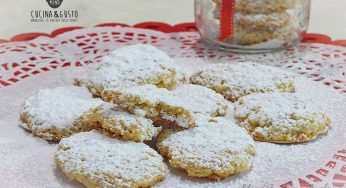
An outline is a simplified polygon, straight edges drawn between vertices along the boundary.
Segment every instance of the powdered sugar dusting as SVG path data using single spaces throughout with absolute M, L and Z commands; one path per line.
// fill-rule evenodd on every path
M 158 88 L 154 85 L 147 84 L 147 85 L 138 86 L 125 89 L 122 89 L 120 92 L 122 93 L 122 97 L 127 98 L 125 97 L 129 95 L 132 96 L 136 96 L 140 97 L 142 101 L 147 101 L 152 104 L 157 104 L 161 102 L 163 102 L 167 103 L 172 106 L 185 107 L 186 107 L 186 105 L 183 101 L 178 99 L 173 95 L 172 96 L 172 92 L 167 89 L 163 88 Z
M 162 176 L 165 172 L 165 166 L 162 157 L 154 150 L 142 143 L 128 142 L 109 138 L 95 131 L 78 133 L 68 138 L 63 138 L 59 144 L 59 149 L 56 155 L 56 159 L 67 174 L 72 174 L 76 176 L 86 176 L 93 180 L 104 181 L 104 184 L 115 185 L 121 187 L 130 187 L 134 186 L 133 182 L 144 182 L 150 179 L 156 179 L 155 176 Z
M 256 94 L 245 96 L 239 99 L 235 105 L 235 117 L 241 122 L 240 125 L 247 127 L 251 130 L 251 122 L 258 122 L 258 126 L 252 131 L 257 132 L 266 137 L 270 134 L 277 135 L 287 134 L 293 131 L 302 131 L 299 133 L 304 134 L 315 132 L 314 135 L 325 131 L 329 124 L 329 118 L 318 104 L 319 103 L 308 99 L 304 99 L 293 93 L 283 93 L 271 92 L 273 93 Z M 287 142 L 300 141 L 295 135 L 289 138 L 293 140 L 287 140 Z M 304 129 L 308 129 L 310 131 L 304 131 Z
M 227 106 L 227 102 L 223 97 L 222 95 L 218 94 L 214 91 L 205 87 L 189 84 L 181 84 L 176 87 L 173 91 L 174 95 L 178 98 L 183 99 L 184 103 L 189 105 L 190 107 L 189 108 L 192 112 L 197 113 L 201 113 L 214 115 L 214 116 L 218 115 L 222 115 L 226 113 Z
M 139 44 L 137 45 L 125 46 L 114 51 L 109 55 L 102 59 L 103 63 L 93 71 L 90 74 L 86 79 L 81 78 L 81 83 L 93 84 L 101 86 L 105 88 L 111 89 L 128 86 L 132 86 L 140 84 L 156 84 L 164 80 L 160 77 L 165 77 L 170 82 L 175 82 L 176 68 L 173 59 L 161 51 L 152 46 L 148 45 Z
M 344 126 L 346 110 L 346 98 L 338 92 L 323 85 L 297 76 L 296 81 L 296 91 L 300 96 L 308 98 L 323 107 L 332 120 L 331 128 L 327 134 L 311 142 L 295 145 L 280 145 L 267 143 L 255 142 L 256 155 L 253 160 L 253 166 L 249 172 L 240 174 L 219 182 L 213 182 L 202 179 L 187 178 L 185 173 L 171 169 L 164 181 L 155 187 L 173 188 L 180 187 L 239 187 L 250 184 L 254 187 L 262 187 L 266 184 L 273 184 L 275 188 L 280 184 L 293 180 L 293 185 L 299 185 L 297 178 L 312 173 L 325 165 L 332 157 L 337 150 L 344 148 L 344 144 L 343 140 L 346 136 L 346 127 Z M 84 74 L 84 68 L 63 69 L 47 72 L 34 77 L 27 78 L 11 86 L 1 89 L 0 103 L 3 108 L 0 109 L 1 114 L 0 123 L 0 181 L 4 187 L 55 187 L 59 188 L 66 187 L 83 187 L 70 181 L 56 168 L 53 160 L 56 149 L 56 145 L 50 145 L 43 140 L 32 136 L 21 129 L 17 127 L 20 104 L 35 93 L 37 90 L 49 87 L 72 85 L 73 81 L 73 77 Z M 335 173 L 330 173 L 325 176 L 316 175 L 323 179 L 325 183 L 331 183 Z M 181 66 L 192 68 L 189 63 L 194 59 L 181 60 Z M 340 162 L 338 162 L 334 169 L 341 169 Z M 228 114 L 226 118 L 234 116 L 232 114 Z M 310 179 L 308 183 L 313 183 Z
M 302 77 L 298 77 L 296 83 L 296 92 L 297 94 L 314 100 L 318 105 L 329 109 L 326 113 L 331 117 L 332 121 L 331 129 L 328 134 L 319 138 L 314 141 L 302 144 L 284 145 L 261 142 L 255 142 L 255 149 L 256 153 L 253 162 L 253 166 L 249 172 L 237 175 L 220 182 L 212 182 L 204 181 L 188 178 L 182 178 L 180 172 L 175 172 L 168 177 L 165 181 L 156 187 L 197 187 L 241 187 L 248 184 L 252 187 L 261 187 L 271 185 L 277 187 L 281 184 L 294 179 L 293 184 L 298 186 L 297 178 L 319 169 L 319 167 L 324 166 L 327 160 L 320 160 L 323 158 L 329 158 L 333 156 L 335 149 L 344 147 L 344 143 L 339 138 L 346 138 L 345 127 L 343 126 L 346 102 L 346 98 L 335 91 L 315 82 L 310 81 Z M 333 178 L 332 174 L 327 174 L 327 182 L 330 187 Z M 341 168 L 340 165 L 334 168 Z M 311 180 L 309 183 L 313 183 Z
M 289 87 L 290 83 L 294 83 L 294 74 L 278 69 L 269 66 L 265 66 L 258 64 L 247 62 L 245 63 L 222 63 L 206 65 L 199 70 L 191 76 L 191 81 L 196 84 L 200 84 L 212 88 L 224 88 L 222 91 L 225 96 L 232 101 L 237 99 L 242 96 L 252 93 L 273 91 L 288 90 L 284 87 Z M 279 89 L 281 85 L 284 88 Z
M 131 64 L 140 64 L 141 62 L 144 64 L 162 63 L 162 65 L 166 65 L 165 64 L 169 65 L 174 66 L 174 60 L 171 58 L 165 53 L 159 50 L 153 46 L 149 45 L 140 44 L 136 44 L 136 45 L 125 46 L 114 51 L 108 56 L 107 55 L 104 59 L 105 63 L 108 63 L 113 64 L 114 59 L 117 59 L 124 62 Z
M 281 122 L 281 120 L 285 120 L 285 118 L 282 118 L 291 114 L 295 114 L 298 117 L 305 117 L 312 116 L 315 114 L 324 114 L 323 110 L 322 110 L 321 106 L 310 100 L 306 100 L 302 99 L 297 95 L 292 93 L 281 93 L 273 92 L 271 93 L 255 94 L 243 97 L 236 103 L 236 109 L 235 115 L 241 118 L 245 116 L 249 113 L 249 110 L 255 110 L 260 108 L 263 112 L 265 116 L 269 116 L 268 118 L 276 124 L 279 125 L 289 125 L 293 126 L 294 122 Z
M 107 118 L 112 119 L 116 119 L 120 121 L 123 121 L 130 126 L 134 124 L 139 123 L 145 125 L 151 125 L 153 122 L 150 120 L 143 117 L 134 115 L 127 112 L 122 109 L 112 105 L 109 105 L 107 102 L 106 105 L 101 106 L 103 107 L 101 112 L 104 117 Z M 144 126 L 143 128 L 145 128 Z
M 252 155 L 248 153 L 249 148 L 253 146 L 254 142 L 244 129 L 239 127 L 232 122 L 219 118 L 215 118 L 217 122 L 202 123 L 195 128 L 179 132 L 171 135 L 161 143 L 162 145 L 169 148 L 171 159 L 178 159 L 185 164 L 193 164 L 202 167 L 208 168 L 217 171 L 222 171 L 222 168 L 232 168 L 232 162 L 236 163 L 244 160 L 250 167 L 252 162 Z
M 21 113 L 27 113 L 33 123 L 34 121 L 32 129 L 38 130 L 52 127 L 61 128 L 67 128 L 73 124 L 82 114 L 95 107 L 102 104 L 102 101 L 98 99 L 93 99 L 90 94 L 85 88 L 81 88 L 73 86 L 67 87 L 60 87 L 49 89 L 45 89 L 41 90 L 22 104 L 22 109 Z M 25 123 L 20 125 L 26 127 Z
M 107 131 L 114 134 L 113 130 L 115 129 L 123 135 L 125 131 L 132 130 L 139 131 L 135 133 L 132 132 L 132 134 L 140 134 L 139 137 L 139 141 L 150 140 L 155 136 L 158 134 L 161 129 L 160 127 L 156 127 L 153 125 L 153 121 L 150 120 L 142 116 L 131 114 L 118 107 L 108 103 L 104 103 L 102 106 L 102 110 L 101 111 L 103 118 L 113 123 L 111 125 L 107 125 Z M 103 121 L 102 127 L 105 129 L 105 125 Z M 131 135 L 131 131 L 129 135 L 130 137 Z
M 129 96 L 137 97 L 153 106 L 159 106 L 159 104 L 163 104 L 167 105 L 171 107 L 180 108 L 187 110 L 190 114 L 197 113 L 207 114 L 213 116 L 224 115 L 226 111 L 227 107 L 227 103 L 220 94 L 218 94 L 212 90 L 207 88 L 195 85 L 189 84 L 181 84 L 171 91 L 167 89 L 163 88 L 158 88 L 153 85 L 145 85 L 128 88 L 120 90 L 120 101 L 126 101 Z M 167 116 L 166 119 L 170 119 Z

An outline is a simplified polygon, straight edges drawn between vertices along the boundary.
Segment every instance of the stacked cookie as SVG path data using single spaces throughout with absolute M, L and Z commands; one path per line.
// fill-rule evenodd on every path
M 278 143 L 292 143 L 308 141 L 327 131 L 330 121 L 321 108 L 295 94 L 295 75 L 278 69 L 253 63 L 221 64 L 212 64 L 202 67 L 190 76 L 189 83 L 183 83 L 184 77 L 173 60 L 164 53 L 149 45 L 134 45 L 120 48 L 113 52 L 85 78 L 76 78 L 76 86 L 60 87 L 41 90 L 23 103 L 20 117 L 21 126 L 37 136 L 50 141 L 60 141 L 55 158 L 56 163 L 70 179 L 79 181 L 89 187 L 150 187 L 163 180 L 167 171 L 163 158 L 167 160 L 172 167 L 184 170 L 191 177 L 205 177 L 215 180 L 223 179 L 235 174 L 250 170 L 255 153 L 254 140 Z M 235 105 L 235 123 L 225 117 L 229 105 Z M 146 141 L 156 142 L 157 151 L 149 147 Z
M 292 16 L 287 11 L 296 7 L 297 1 L 295 0 L 236 0 L 235 6 L 234 27 L 234 34 L 231 40 L 235 43 L 241 45 L 251 45 L 260 43 L 275 39 L 280 40 L 286 40 L 295 37 L 296 33 L 295 28 L 297 27 L 294 20 L 292 20 Z M 216 9 L 213 11 L 215 19 L 220 19 L 220 9 L 222 0 L 212 0 L 215 4 Z
M 178 126 L 186 128 L 191 128 L 196 126 L 196 117 L 199 114 L 210 116 L 222 116 L 226 114 L 227 105 L 223 97 L 210 89 L 196 85 L 188 84 L 181 84 L 172 90 L 170 90 L 163 88 L 158 88 L 153 85 L 145 85 L 132 87 L 127 89 L 113 90 L 105 90 L 102 94 L 102 98 L 107 101 L 117 104 L 122 107 L 135 114 L 142 115 L 155 121 L 168 122 L 163 124 L 175 123 Z

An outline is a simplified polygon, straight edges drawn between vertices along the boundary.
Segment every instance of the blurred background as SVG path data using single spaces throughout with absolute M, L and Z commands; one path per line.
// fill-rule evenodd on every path
M 46 0 L 1 0 L 0 7 L 0 38 L 4 39 L 8 39 L 19 33 L 30 32 L 50 32 L 57 28 L 67 26 L 91 26 L 102 23 L 115 22 L 130 24 L 134 24 L 146 21 L 158 21 L 173 24 L 184 22 L 193 22 L 193 0 L 64 0 L 62 4 L 59 8 L 55 10 L 78 10 L 78 22 L 31 22 L 31 11 L 36 10 L 53 10 L 48 5 Z M 335 40 L 342 39 L 346 39 L 346 0 L 312 0 L 312 7 L 309 32 L 325 34 L 329 35 Z

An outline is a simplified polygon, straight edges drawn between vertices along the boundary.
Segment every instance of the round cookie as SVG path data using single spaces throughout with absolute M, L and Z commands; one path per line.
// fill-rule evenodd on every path
M 93 130 L 95 119 L 95 115 L 99 107 L 103 103 L 101 100 L 92 98 L 91 94 L 89 93 L 87 89 L 74 86 L 69 87 L 59 87 L 51 89 L 45 89 L 41 90 L 24 102 L 22 104 L 22 108 L 20 114 L 20 126 L 32 132 L 34 135 L 50 141 L 59 141 L 62 137 L 67 137 L 77 132 Z
M 190 79 L 191 83 L 201 85 L 212 89 L 218 93 L 222 94 L 225 98 L 233 102 L 237 101 L 240 97 L 254 93 L 261 93 L 277 91 L 284 92 L 294 92 L 295 89 L 294 84 L 294 74 L 284 71 L 280 69 L 255 63 L 248 62 L 246 63 L 222 63 L 206 65 L 206 66 L 192 75 Z
M 157 87 L 170 88 L 174 87 L 179 78 L 176 74 L 176 66 L 173 60 L 168 55 L 152 46 L 148 45 L 139 44 L 137 45 L 126 46 L 115 50 L 109 55 L 104 57 L 100 66 L 95 70 L 90 72 L 87 78 L 76 78 L 76 85 L 81 86 L 86 86 L 94 96 L 100 97 L 101 93 L 104 89 L 112 90 L 117 88 L 128 87 L 139 85 L 150 84 L 156 85 Z
M 115 139 L 109 138 L 95 131 L 76 134 L 68 138 L 65 138 L 61 140 L 58 146 L 58 150 L 55 156 L 55 160 L 57 164 L 66 175 L 72 180 L 76 180 L 82 183 L 88 187 L 107 187 L 136 188 L 149 187 L 163 180 L 167 169 L 161 156 L 154 150 L 145 144 L 127 141 L 122 141 Z
M 327 132 L 331 121 L 321 108 L 313 102 L 302 98 L 302 97 L 292 93 L 279 93 L 276 92 L 272 93 L 266 93 L 249 95 L 239 99 L 235 105 L 235 117 L 240 124 L 240 126 L 245 128 L 252 136 L 256 140 L 277 143 L 293 143 L 309 141 L 316 138 L 320 134 Z
M 251 168 L 254 151 L 254 142 L 244 129 L 236 125 L 231 121 L 221 118 L 213 118 L 208 121 L 199 121 L 198 127 L 186 130 L 178 129 L 164 129 L 159 135 L 157 145 L 159 151 L 164 157 L 168 159 L 171 166 L 177 168 L 187 171 L 189 176 L 198 177 L 207 177 L 210 179 L 218 180 L 223 179 L 231 175 L 246 171 Z

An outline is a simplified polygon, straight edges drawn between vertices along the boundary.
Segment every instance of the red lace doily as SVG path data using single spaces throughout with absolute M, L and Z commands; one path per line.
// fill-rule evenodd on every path
M 160 22 L 142 22 L 144 23 L 139 23 L 132 26 L 122 23 L 105 23 L 96 25 L 95 27 L 128 27 L 145 29 L 149 29 L 163 32 L 168 33 L 179 32 L 198 31 L 194 23 L 183 23 L 175 25 L 170 25 L 166 23 Z M 27 41 L 31 40 L 40 36 L 55 37 L 60 34 L 70 31 L 85 28 L 80 26 L 74 26 L 70 27 L 65 27 L 54 30 L 51 34 L 35 32 L 33 33 L 26 33 L 20 34 L 13 36 L 10 40 L 0 39 L 0 43 L 12 42 L 23 41 Z M 333 41 L 329 36 L 322 34 L 313 33 L 309 33 L 304 36 L 303 42 L 319 43 L 337 45 L 346 47 L 346 40 L 337 40 Z
M 314 80 L 319 81 L 341 92 L 346 93 L 346 47 L 346 40 L 332 41 L 329 36 L 318 34 L 306 34 L 302 43 L 296 48 L 270 54 L 262 54 L 248 55 L 217 51 L 201 43 L 199 36 L 193 23 L 183 23 L 172 26 L 166 23 L 146 22 L 131 26 L 119 23 L 113 23 L 99 24 L 93 28 L 73 27 L 67 27 L 58 29 L 49 34 L 43 33 L 28 33 L 16 35 L 9 40 L 0 40 L 0 89 L 12 85 L 21 80 L 38 74 L 60 68 L 78 66 L 100 61 L 102 57 L 114 49 L 122 45 L 140 43 L 147 43 L 158 47 L 174 57 L 183 58 L 210 58 L 243 61 L 256 61 L 261 63 L 279 67 L 304 75 Z M 324 177 L 333 175 L 333 187 L 343 187 L 346 183 L 346 148 L 336 152 L 331 160 L 317 170 L 299 178 L 282 184 L 281 188 L 292 187 L 311 187 L 315 184 L 324 181 Z

